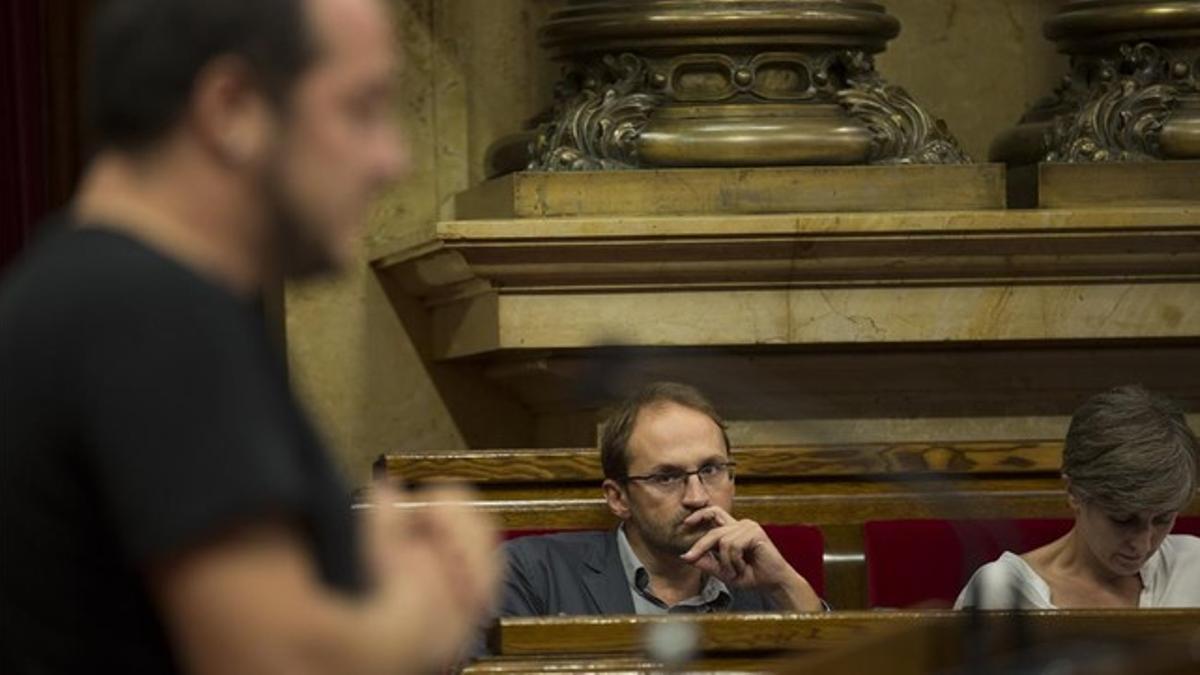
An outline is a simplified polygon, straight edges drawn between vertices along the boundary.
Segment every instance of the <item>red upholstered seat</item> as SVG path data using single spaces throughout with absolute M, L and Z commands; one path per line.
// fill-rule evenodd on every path
M 541 529 L 519 529 L 505 530 L 501 533 L 504 541 L 508 541 L 528 536 L 535 536 L 558 533 L 582 531 L 588 531 L 574 528 L 561 528 L 557 529 L 549 528 L 543 528 Z
M 819 596 L 824 597 L 825 582 L 824 563 L 824 539 L 822 531 L 817 527 L 805 525 L 777 525 L 763 525 L 763 529 L 775 544 L 783 556 L 810 584 Z
M 763 529 L 772 540 L 783 556 L 798 572 L 806 578 L 818 595 L 824 595 L 824 538 L 819 528 L 805 525 L 764 525 Z M 579 530 L 564 529 L 529 529 L 525 530 L 507 530 L 502 534 L 505 541 L 521 537 Z
M 871 607 L 951 606 L 970 575 L 980 566 L 995 559 L 1006 550 L 1024 552 L 1054 540 L 1070 530 L 1071 519 L 959 520 L 906 520 L 869 522 L 864 525 L 864 553 L 867 567 L 868 603 Z
M 1172 532 L 1175 534 L 1189 534 L 1195 536 L 1200 536 L 1200 516 L 1191 516 L 1187 517 L 1179 517 Z
M 1053 541 L 1070 530 L 1073 521 L 1069 519 L 1017 519 L 1013 520 L 908 520 L 868 522 L 864 526 L 864 548 L 868 580 L 868 602 L 870 607 L 950 607 L 968 579 L 978 567 L 997 558 L 1005 551 L 1023 553 Z M 1174 533 L 1200 534 L 1200 517 L 1178 518 Z

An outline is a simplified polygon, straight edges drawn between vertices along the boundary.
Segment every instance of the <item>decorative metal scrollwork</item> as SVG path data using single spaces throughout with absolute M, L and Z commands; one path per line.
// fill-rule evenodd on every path
M 943 121 L 928 114 L 902 87 L 888 84 L 875 70 L 872 56 L 859 51 L 848 51 L 841 54 L 840 60 L 846 72 L 847 87 L 837 93 L 838 102 L 849 114 L 863 122 L 872 133 L 873 142 L 869 162 L 876 164 L 950 164 L 971 162 L 969 157 L 950 133 Z
M 673 77 L 653 69 L 647 60 L 630 53 L 607 55 L 568 70 L 556 93 L 556 106 L 550 122 L 543 124 L 530 144 L 530 170 L 567 171 L 639 168 L 638 139 L 655 110 L 679 97 L 671 85 Z M 804 85 L 793 96 L 815 101 L 834 101 L 869 130 L 874 140 L 868 162 L 879 164 L 934 164 L 965 163 L 971 161 L 941 120 L 928 114 L 903 88 L 886 82 L 874 68 L 873 57 L 861 51 L 843 51 L 793 62 L 796 67 L 804 66 Z M 755 68 L 745 68 L 745 78 L 737 79 L 744 70 L 731 60 L 728 66 L 731 92 L 743 91 L 743 96 L 769 100 L 753 91 L 756 85 Z M 667 71 L 701 62 L 694 57 L 669 61 Z M 767 58 L 748 60 L 748 64 L 783 62 L 781 54 L 770 54 Z M 715 98 L 723 100 L 732 97 L 732 92 Z
M 607 55 L 582 68 L 569 71 L 556 92 L 556 104 L 552 121 L 540 128 L 530 147 L 530 170 L 569 171 L 634 168 L 638 166 L 636 140 L 653 110 L 664 102 L 664 95 L 646 92 L 648 68 L 644 59 L 625 52 L 619 56 Z
M 1149 43 L 1121 45 L 1118 58 L 1082 59 L 1073 63 L 1072 73 L 1058 92 L 1060 99 L 1076 104 L 1071 112 L 1058 116 L 1047 133 L 1047 161 L 1077 162 L 1146 160 L 1161 157 L 1159 137 L 1183 89 L 1190 88 L 1164 51 Z
M 851 0 L 720 0 L 721 11 L 714 11 L 713 0 L 623 0 L 619 2 L 572 2 L 549 16 L 538 40 L 568 68 L 557 87 L 554 106 L 527 136 L 528 156 L 520 161 L 531 170 L 554 171 L 625 169 L 648 167 L 765 166 L 888 163 L 953 163 L 969 161 L 941 121 L 928 115 L 902 88 L 887 84 L 875 71 L 872 57 L 900 32 L 900 24 L 880 3 Z M 516 141 L 505 139 L 503 147 L 514 147 Z

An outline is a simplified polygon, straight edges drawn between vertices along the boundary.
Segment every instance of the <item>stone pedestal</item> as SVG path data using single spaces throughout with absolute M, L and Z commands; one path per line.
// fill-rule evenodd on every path
M 1015 127 L 997 138 L 990 152 L 992 159 L 1018 166 L 1046 162 L 1097 162 L 1200 159 L 1200 1 L 1099 0 L 1069 0 L 1045 25 L 1045 35 L 1058 44 L 1060 51 L 1070 56 L 1072 69 L 1053 94 L 1036 104 Z
M 563 172 L 520 171 L 490 180 L 455 196 L 455 218 L 462 220 L 505 218 L 544 218 L 602 216 L 654 216 L 834 212 L 935 211 L 1005 208 L 1005 167 L 995 164 L 963 164 L 957 165 L 760 167 L 737 169 L 698 168 Z
M 552 16 L 539 34 L 543 45 L 566 66 L 551 116 L 532 133 L 529 169 L 551 171 L 647 168 L 922 163 L 962 163 L 968 159 L 942 122 L 928 114 L 900 87 L 887 83 L 874 68 L 873 56 L 899 33 L 900 23 L 879 4 L 852 0 L 573 0 Z M 492 155 L 511 159 L 513 137 Z

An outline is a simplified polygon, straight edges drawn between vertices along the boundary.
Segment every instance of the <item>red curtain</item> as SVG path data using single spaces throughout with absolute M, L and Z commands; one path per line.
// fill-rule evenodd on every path
M 26 245 L 37 222 L 46 215 L 49 204 L 49 100 L 45 41 L 46 7 L 44 0 L 0 0 L 0 136 L 0 271 Z

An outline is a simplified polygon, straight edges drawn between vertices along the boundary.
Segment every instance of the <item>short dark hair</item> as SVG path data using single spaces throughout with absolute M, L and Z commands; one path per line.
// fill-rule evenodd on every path
M 88 79 L 87 120 L 99 146 L 138 151 L 155 143 L 178 121 L 190 98 L 197 75 L 214 59 L 226 55 L 242 58 L 249 66 L 266 96 L 275 104 L 284 104 L 292 85 L 313 61 L 316 50 L 303 0 L 106 0 L 93 23 Z
M 620 403 L 606 418 L 600 428 L 600 451 L 602 468 L 605 478 L 620 481 L 628 478 L 628 442 L 633 432 L 638 416 L 642 410 L 666 403 L 673 403 L 704 413 L 720 428 L 726 453 L 731 452 L 726 425 L 709 400 L 697 389 L 689 385 L 672 382 L 654 382 L 643 387 Z
M 1193 498 L 1197 482 L 1198 443 L 1180 408 L 1168 398 L 1137 385 L 1125 385 L 1092 396 L 1073 415 L 1064 445 L 1063 470 L 1078 497 L 1096 503 L 1102 510 L 1112 513 L 1129 513 L 1143 510 L 1174 511 L 1184 508 Z

